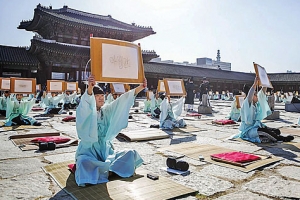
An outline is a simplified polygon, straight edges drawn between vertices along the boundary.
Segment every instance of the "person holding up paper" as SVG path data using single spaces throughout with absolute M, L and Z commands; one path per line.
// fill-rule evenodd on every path
M 53 92 L 46 94 L 45 90 L 41 99 L 41 107 L 47 108 L 46 109 L 45 114 L 60 114 L 61 111 L 62 113 L 63 107 L 59 107 L 58 105 L 64 98 L 65 97 L 64 94 L 57 95 L 57 93 L 55 92 Z
M 135 169 L 143 164 L 143 160 L 135 150 L 115 151 L 112 145 L 112 141 L 119 133 L 122 129 L 127 127 L 130 107 L 133 105 L 136 95 L 145 88 L 147 87 L 147 80 L 144 78 L 144 83 L 138 86 L 138 87 L 123 94 L 113 102 L 104 105 L 104 93 L 102 89 L 95 85 L 95 79 L 92 74 L 88 79 L 88 87 L 85 93 L 82 95 L 80 104 L 77 108 L 76 126 L 79 139 L 81 140 L 76 152 L 76 164 L 75 179 L 78 186 L 84 186 L 87 184 L 96 184 L 108 182 L 108 176 L 114 173 L 121 177 L 130 177 L 135 173 Z
M 181 127 L 185 127 L 186 125 L 185 121 L 182 119 L 177 120 L 179 119 L 177 118 L 181 115 L 183 106 L 185 99 L 186 98 L 182 97 L 180 99 L 173 103 L 170 102 L 170 96 L 167 97 L 169 98 L 164 98 L 160 106 L 161 113 L 160 114 L 160 127 L 163 129 L 171 129 Z
M 238 108 L 236 98 L 235 96 L 237 95 L 241 95 L 240 94 L 238 90 L 234 90 L 233 93 L 234 97 L 232 102 L 231 105 L 231 109 L 229 115 L 227 116 L 229 120 L 232 120 L 236 122 L 240 121 L 240 108 Z
M 278 129 L 268 127 L 260 121 L 264 119 L 264 118 L 271 114 L 271 111 L 268 104 L 266 94 L 266 87 L 262 87 L 260 91 L 256 93 L 255 89 L 258 85 L 258 78 L 256 77 L 254 82 L 248 93 L 246 98 L 242 106 L 240 114 L 241 114 L 241 123 L 239 128 L 240 132 L 232 138 L 239 138 L 253 142 L 259 143 L 264 142 L 275 142 L 280 141 L 289 142 L 295 138 L 292 136 L 286 136 L 288 137 L 281 136 L 280 130 Z
M 33 98 L 29 101 L 25 100 L 27 101 L 22 100 L 23 96 L 23 94 L 16 94 L 16 98 L 12 97 L 8 98 L 7 99 L 6 118 L 7 118 L 5 122 L 5 126 L 20 125 L 28 125 L 41 126 L 41 123 L 37 121 L 33 118 L 27 116 L 29 112 L 32 108 L 35 103 L 36 99 L 34 98 Z
M 77 105 L 75 101 L 75 100 L 77 94 L 75 90 L 71 95 L 71 91 L 68 91 L 68 89 L 64 95 L 64 106 L 63 106 L 65 110 L 74 109 L 75 109 Z

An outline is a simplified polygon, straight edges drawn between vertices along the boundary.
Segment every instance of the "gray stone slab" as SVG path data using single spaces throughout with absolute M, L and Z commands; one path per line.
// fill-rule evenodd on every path
M 14 177 L 24 174 L 29 174 L 35 172 L 42 171 L 41 168 L 41 167 L 46 165 L 46 163 L 43 163 L 41 158 L 25 158 L 23 159 L 16 159 L 4 160 L 0 160 L 1 171 L 0 172 L 0 177 L 3 179 Z
M 287 166 L 283 167 L 277 170 L 279 174 L 280 173 L 283 177 L 284 176 L 288 178 L 299 180 L 300 180 L 300 167 L 296 166 Z
M 73 153 L 68 153 L 58 154 L 46 156 L 44 157 L 45 159 L 46 160 L 52 163 L 56 163 L 63 162 L 69 160 L 74 160 L 75 162 L 75 152 L 71 152 Z
M 205 166 L 200 172 L 203 174 L 207 174 L 212 175 L 216 177 L 228 180 L 241 180 L 249 178 L 255 173 L 254 171 L 247 173 L 242 172 L 238 170 L 233 169 L 212 164 L 212 165 Z
M 247 183 L 243 186 L 243 189 L 246 189 L 259 194 L 264 194 L 271 197 L 282 198 L 300 198 L 300 182 L 286 180 L 277 176 L 271 176 L 267 178 L 257 178 Z
M 38 199 L 48 197 L 48 200 L 52 195 L 52 191 L 49 189 L 51 182 L 47 176 L 44 172 L 35 172 L 37 173 L 33 173 L 20 176 L 12 178 L 0 180 L 0 199 L 6 200 L 7 199 Z
M 239 191 L 232 193 L 230 193 L 226 195 L 224 195 L 218 198 L 215 199 L 218 200 L 226 200 L 230 199 L 235 200 L 233 199 L 244 200 L 271 200 L 271 199 L 262 195 L 257 194 L 244 190 L 240 191 Z

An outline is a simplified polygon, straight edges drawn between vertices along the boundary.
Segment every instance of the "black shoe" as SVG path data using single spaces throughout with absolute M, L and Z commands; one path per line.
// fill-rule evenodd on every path
M 176 169 L 182 171 L 187 171 L 189 168 L 189 164 L 187 162 L 180 160 L 176 162 Z
M 283 138 L 283 142 L 289 142 L 293 140 L 294 140 L 294 136 L 288 135 L 288 136 Z
M 168 167 L 172 169 L 176 169 L 176 159 L 171 157 L 169 157 L 168 159 L 167 157 L 166 163 Z
M 40 126 L 43 125 L 39 122 L 35 122 L 34 121 L 33 126 Z

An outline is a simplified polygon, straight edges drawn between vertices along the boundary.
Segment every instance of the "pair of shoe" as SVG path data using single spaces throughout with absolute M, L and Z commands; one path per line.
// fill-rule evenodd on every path
M 168 159 L 167 157 L 166 163 L 169 168 L 178 170 L 183 171 L 187 171 L 189 168 L 189 164 L 187 162 L 180 160 L 174 159 L 176 158 L 169 157 Z

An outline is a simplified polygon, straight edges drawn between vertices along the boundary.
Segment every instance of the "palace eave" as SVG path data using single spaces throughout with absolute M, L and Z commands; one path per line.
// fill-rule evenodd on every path
M 153 27 L 138 26 L 134 24 L 129 24 L 113 19 L 110 15 L 106 16 L 98 15 L 84 12 L 69 8 L 65 5 L 63 8 L 57 9 L 48 8 L 44 7 L 39 4 L 34 11 L 34 16 L 32 20 L 24 21 L 20 22 L 19 29 L 24 29 L 28 31 L 33 31 L 41 34 L 44 38 L 46 37 L 42 34 L 42 30 L 50 28 L 52 26 L 51 23 L 58 23 L 63 25 L 77 28 L 88 29 L 90 33 L 105 32 L 111 32 L 115 35 L 121 34 L 128 35 L 133 35 L 134 37 L 129 40 L 134 41 L 148 36 L 155 33 L 152 28 Z

